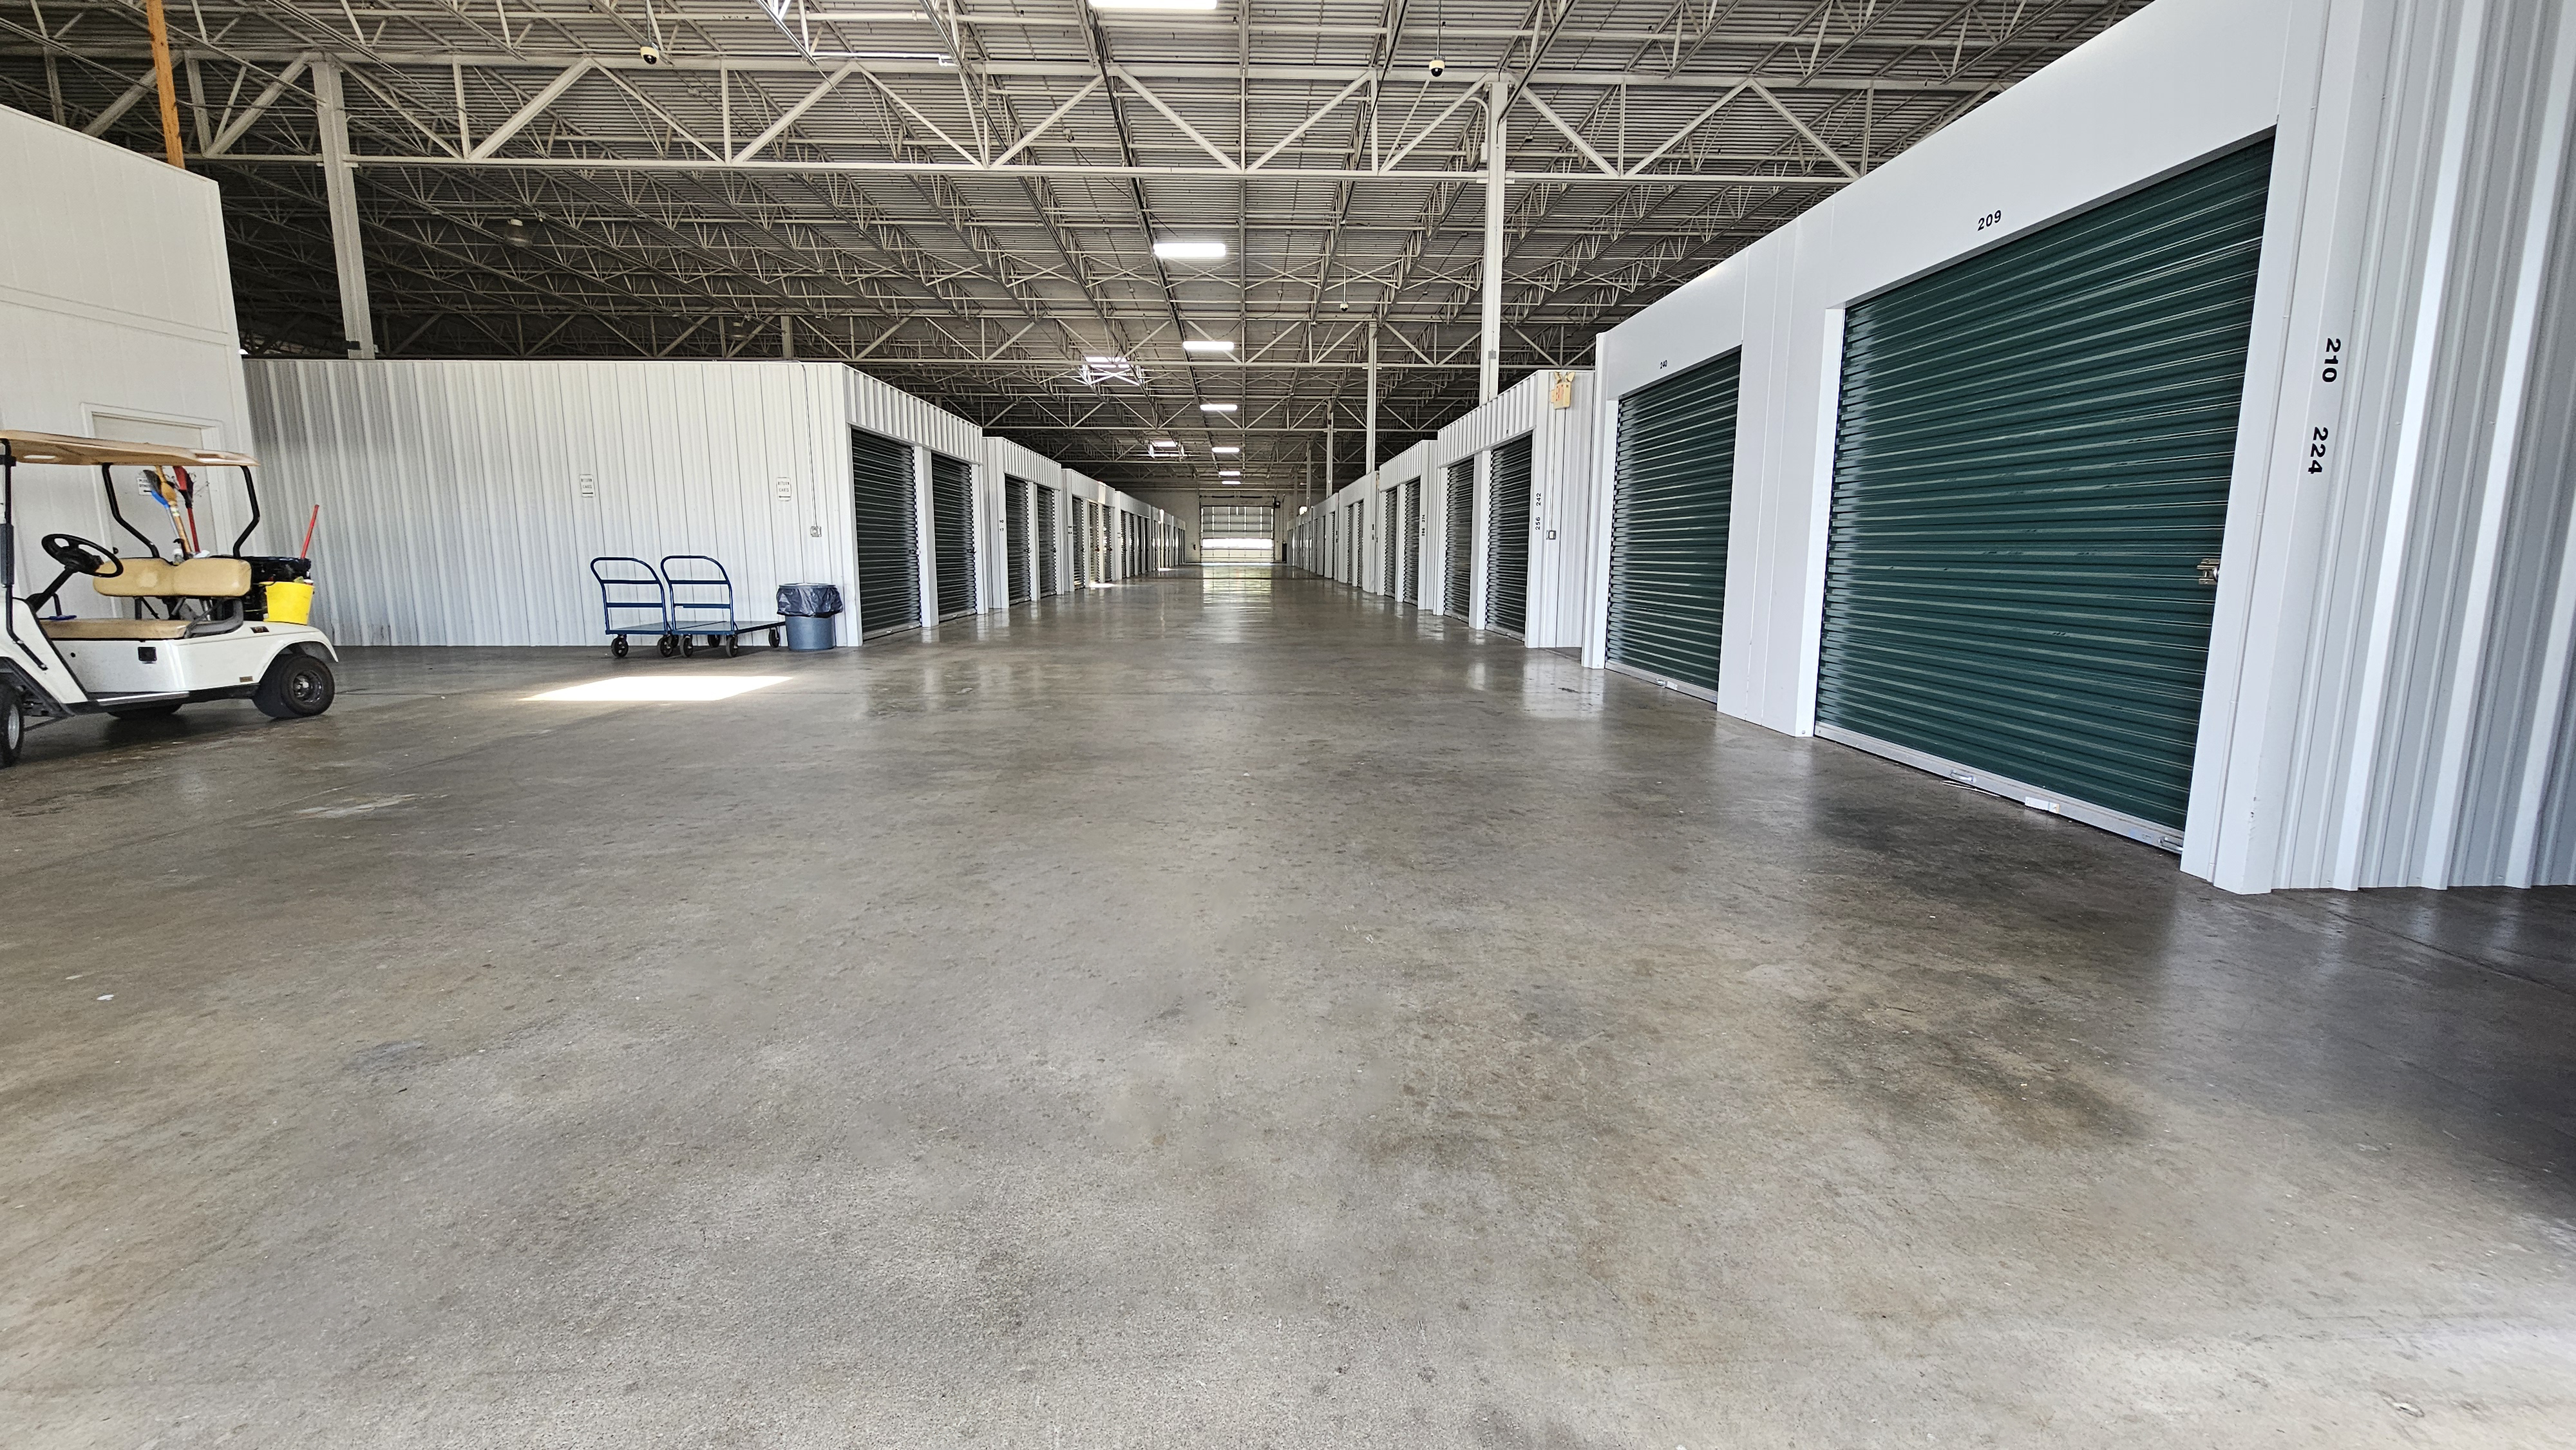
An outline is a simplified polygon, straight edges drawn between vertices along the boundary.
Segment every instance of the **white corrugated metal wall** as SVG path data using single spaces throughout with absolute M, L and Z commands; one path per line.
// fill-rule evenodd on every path
M 1604 586 L 1596 575 L 1598 521 L 1595 450 L 1595 379 L 1590 369 L 1538 371 L 1439 432 L 1425 476 L 1443 474 L 1449 463 L 1469 457 L 1475 459 L 1475 503 L 1470 541 L 1473 620 L 1484 620 L 1485 544 L 1489 513 L 1490 450 L 1497 445 L 1526 434 L 1532 437 L 1532 497 L 1526 645 L 1533 648 L 1563 648 L 1582 644 L 1593 596 Z M 1425 539 L 1426 569 L 1440 565 L 1445 558 L 1446 539 L 1437 555 Z M 1564 380 L 1567 407 L 1555 407 L 1553 399 L 1559 378 Z
M 271 465 L 261 476 L 275 516 L 300 521 L 312 503 L 325 506 L 317 559 L 316 621 L 346 644 L 579 645 L 602 637 L 597 588 L 585 566 L 595 554 L 712 553 L 735 578 L 738 616 L 769 616 L 778 582 L 834 582 L 857 605 L 848 437 L 853 427 L 913 445 L 919 527 L 916 563 L 926 609 L 936 597 L 928 473 L 933 452 L 966 461 L 975 471 L 978 610 L 1007 607 L 999 456 L 1052 486 L 1079 479 L 1038 455 L 986 436 L 964 420 L 835 362 L 389 362 L 262 360 L 248 364 L 254 428 Z M 1112 489 L 1081 479 L 1084 496 L 1143 517 L 1161 516 Z
M 0 106 L 0 192 L 20 202 L 0 209 L 0 322 L 15 345 L 0 351 L 0 427 L 252 451 L 254 439 L 242 377 L 219 194 L 213 183 L 132 151 Z M 43 534 L 66 531 L 133 554 L 143 546 L 111 524 L 96 471 L 34 466 L 18 472 L 17 567 L 21 594 L 34 592 L 58 570 L 37 546 Z M 199 521 L 207 540 L 227 549 L 247 517 L 236 476 L 227 471 L 200 490 Z M 92 617 L 120 613 L 76 578 L 63 592 L 63 607 Z M 142 500 L 121 476 L 125 514 L 152 538 L 170 538 L 166 513 L 156 523 L 133 506 Z
M 769 617 L 779 582 L 835 582 L 855 598 L 845 387 L 840 364 L 786 362 L 444 362 L 255 360 L 245 365 L 269 491 L 290 528 L 316 503 L 324 510 L 315 552 L 316 622 L 343 644 L 572 645 L 602 639 L 598 591 L 585 565 L 595 555 L 713 554 L 734 576 L 738 614 Z
M 1597 339 L 1602 401 L 1594 468 L 1606 480 L 1615 445 L 1617 396 L 1739 345 L 1744 355 L 1720 710 L 1795 734 L 1812 731 L 1843 307 L 2270 132 L 2277 155 L 2182 866 L 2229 888 L 2565 882 L 2576 877 L 2576 726 L 2568 658 L 2576 624 L 2576 426 L 2564 380 L 2576 359 L 2569 128 L 2576 20 L 2559 0 L 2161 0 Z M 1607 487 L 1596 492 L 1585 663 L 1602 663 Z
M 1007 439 L 995 436 L 986 438 L 987 457 L 996 495 L 995 509 L 998 517 L 1001 509 L 1000 491 L 1009 486 L 1005 480 L 1014 477 L 1027 481 L 1031 495 L 1023 501 L 1029 523 L 1029 557 L 1015 562 L 1016 566 L 1027 571 L 1027 577 L 1035 579 L 1038 518 L 1035 490 L 1040 487 L 1059 490 L 1058 527 L 1062 527 L 1061 491 L 1063 470 L 1056 462 Z M 1007 602 L 1008 577 L 997 568 L 991 575 L 991 597 Z M 998 562 L 1006 550 L 1006 541 L 997 532 L 994 556 Z M 1061 541 L 1058 543 L 1058 564 L 1061 571 Z
M 992 532 L 992 513 L 986 506 L 984 477 L 989 474 L 984 436 L 974 424 L 859 371 L 844 367 L 849 426 L 914 445 L 920 584 L 925 623 L 936 620 L 937 603 L 930 453 L 936 452 L 968 464 L 975 474 L 973 535 L 979 560 L 994 551 L 986 547 Z M 989 594 L 982 586 L 983 565 L 978 562 L 978 609 L 989 607 Z

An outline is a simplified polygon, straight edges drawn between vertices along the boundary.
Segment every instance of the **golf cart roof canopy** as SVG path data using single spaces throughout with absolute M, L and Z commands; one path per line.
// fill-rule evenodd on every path
M 247 455 L 20 430 L 0 429 L 0 437 L 17 463 L 80 466 L 123 465 L 177 467 L 253 467 L 257 461 Z

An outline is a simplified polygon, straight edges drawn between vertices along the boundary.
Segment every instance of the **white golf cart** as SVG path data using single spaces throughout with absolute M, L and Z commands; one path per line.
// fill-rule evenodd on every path
M 268 585 L 305 579 L 308 560 L 244 556 L 240 551 L 261 519 L 248 456 L 0 429 L 0 609 L 5 609 L 5 630 L 0 632 L 0 767 L 17 763 L 27 727 L 78 715 L 101 713 L 127 717 L 166 715 L 193 701 L 248 698 L 273 719 L 316 716 L 328 709 L 335 695 L 331 642 L 312 626 L 268 618 Z M 45 588 L 22 599 L 18 594 L 15 475 L 21 465 L 96 467 L 105 486 L 110 517 L 143 546 L 140 554 L 121 557 L 105 546 L 70 534 L 47 534 L 40 546 L 62 569 Z M 252 515 L 227 554 L 190 552 L 194 523 L 192 471 L 238 468 Z M 114 468 L 138 468 L 181 539 L 170 559 L 119 508 Z M 131 617 L 73 618 L 61 611 L 60 590 L 78 575 L 109 601 L 130 601 Z

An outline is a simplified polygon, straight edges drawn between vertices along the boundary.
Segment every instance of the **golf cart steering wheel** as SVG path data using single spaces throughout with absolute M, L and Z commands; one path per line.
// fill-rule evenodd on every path
M 98 577 L 111 577 L 124 571 L 123 561 L 104 547 L 90 540 L 64 533 L 55 533 L 43 537 L 39 543 L 43 551 L 68 571 Z

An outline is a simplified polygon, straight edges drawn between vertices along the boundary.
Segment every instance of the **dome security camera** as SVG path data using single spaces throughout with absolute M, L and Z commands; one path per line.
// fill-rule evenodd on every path
M 1445 61 L 1436 56 L 1429 60 L 1427 66 L 1428 76 L 1437 79 L 1445 72 Z
M 658 45 L 646 44 L 639 48 L 638 54 L 644 63 L 648 65 L 657 65 L 661 63 L 664 57 L 661 49 Z

